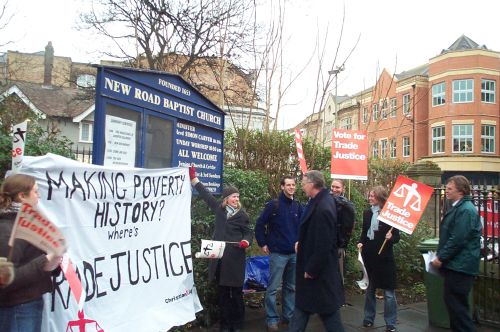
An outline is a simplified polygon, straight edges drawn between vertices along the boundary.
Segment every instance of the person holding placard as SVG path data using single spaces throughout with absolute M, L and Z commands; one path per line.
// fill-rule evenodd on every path
M 218 287 L 217 292 L 219 305 L 221 310 L 221 317 L 220 332 L 237 332 L 243 330 L 244 320 L 243 286 L 245 274 L 245 262 L 246 254 L 245 249 L 249 247 L 254 236 L 249 227 L 249 217 L 242 207 L 239 200 L 239 192 L 237 188 L 230 186 L 224 188 L 222 194 L 222 200 L 220 204 L 197 178 L 194 165 L 189 167 L 189 174 L 191 183 L 208 205 L 215 215 L 215 225 L 212 240 L 227 241 L 222 258 L 209 260 L 209 280 L 217 283 Z
M 5 179 L 0 190 L 0 256 L 9 257 L 14 267 L 14 277 L 9 284 L 0 289 L 0 332 L 33 332 L 41 330 L 43 303 L 42 294 L 52 291 L 53 286 L 51 276 L 53 272 L 59 265 L 61 257 L 53 254 L 46 254 L 25 240 L 19 239 L 15 240 L 13 248 L 9 247 L 8 243 L 16 217 L 22 203 L 27 203 L 36 208 L 39 199 L 38 188 L 34 177 L 23 174 L 14 174 Z
M 387 190 L 381 186 L 376 186 L 369 193 L 368 201 L 371 207 L 363 212 L 363 224 L 360 239 L 357 246 L 361 251 L 362 256 L 367 272 L 369 280 L 369 284 L 366 291 L 363 324 L 364 327 L 373 327 L 376 313 L 376 289 L 384 289 L 384 318 L 387 332 L 396 331 L 397 311 L 397 305 L 395 293 L 396 283 L 396 266 L 393 251 L 393 245 L 400 240 L 399 230 L 395 228 L 391 230 L 390 226 L 378 220 L 378 214 L 382 209 L 388 197 Z M 381 252 L 380 250 L 385 240 L 387 241 Z

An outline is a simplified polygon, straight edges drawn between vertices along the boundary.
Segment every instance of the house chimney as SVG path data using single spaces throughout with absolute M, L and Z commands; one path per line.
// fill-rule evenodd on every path
M 51 86 L 52 74 L 54 58 L 54 49 L 51 42 L 50 40 L 45 48 L 44 59 L 44 80 L 43 85 L 46 86 Z

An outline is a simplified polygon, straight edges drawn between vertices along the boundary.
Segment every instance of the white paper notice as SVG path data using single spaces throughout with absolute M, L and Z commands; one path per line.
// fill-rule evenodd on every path
M 106 116 L 105 140 L 106 144 L 104 159 L 104 166 L 124 166 L 135 167 L 136 143 L 136 122 L 118 117 L 107 115 Z
M 362 280 L 356 281 L 356 282 L 360 288 L 360 289 L 364 290 L 368 288 L 369 284 L 369 280 L 367 272 L 362 258 L 361 251 L 359 251 L 358 256 L 358 260 L 361 264 L 363 272 L 363 276 Z
M 432 265 L 431 263 L 436 257 L 436 253 L 433 251 L 428 251 L 428 253 L 421 254 L 423 255 L 426 271 L 427 272 L 436 275 L 441 276 L 441 274 L 440 270 Z

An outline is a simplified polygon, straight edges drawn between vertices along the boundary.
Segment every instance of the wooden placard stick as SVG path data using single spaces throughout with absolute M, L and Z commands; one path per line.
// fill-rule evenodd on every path
M 380 255 L 388 239 L 386 237 L 385 239 L 379 251 L 378 250 L 378 255 Z M 387 232 L 390 233 L 392 234 L 393 227 L 391 227 L 391 229 Z

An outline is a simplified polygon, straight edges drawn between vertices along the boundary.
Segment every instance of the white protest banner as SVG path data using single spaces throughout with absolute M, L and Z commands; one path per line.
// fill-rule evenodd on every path
M 222 241 L 218 241 L 208 240 L 202 239 L 201 242 L 200 252 L 197 252 L 195 255 L 196 258 L 204 258 L 217 259 L 222 258 L 224 251 L 226 243 L 226 242 Z
M 75 270 L 81 281 L 85 298 L 84 310 L 79 311 L 78 304 L 73 298 L 69 283 L 61 273 L 54 278 L 55 291 L 45 296 L 43 331 L 76 331 L 80 328 L 89 331 L 168 331 L 171 327 L 182 325 L 195 319 L 195 313 L 201 309 L 194 282 L 191 252 L 191 229 L 190 220 L 191 188 L 187 168 L 149 169 L 106 167 L 81 163 L 55 155 L 49 154 L 42 157 L 26 157 L 20 171 L 36 178 L 41 196 L 39 206 L 48 218 L 56 221 L 68 244 L 68 254 Z
M 23 159 L 24 153 L 26 136 L 27 128 L 27 120 L 23 122 L 13 126 L 13 137 L 12 160 L 12 171 L 17 171 L 21 164 Z
M 39 211 L 27 203 L 23 203 L 17 215 L 9 240 L 9 247 L 15 247 L 15 239 L 21 239 L 25 240 L 43 251 L 56 254 L 58 256 L 62 256 L 66 250 L 66 242 L 63 235 L 57 227 Z

